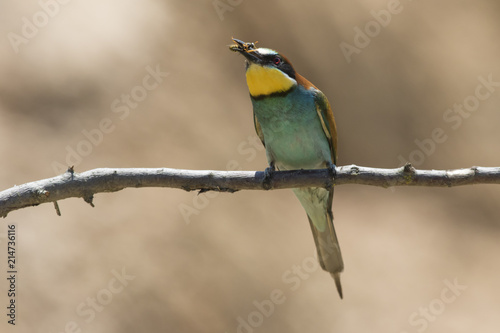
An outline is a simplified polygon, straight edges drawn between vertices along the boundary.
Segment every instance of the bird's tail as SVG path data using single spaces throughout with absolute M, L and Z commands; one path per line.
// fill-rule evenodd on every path
M 327 227 L 324 231 L 319 231 L 308 215 L 310 224 L 317 250 L 318 258 L 320 264 L 323 270 L 328 271 L 334 279 L 340 298 L 343 298 L 342 288 L 340 278 L 340 274 L 343 270 L 344 266 L 339 244 L 338 242 L 333 224 L 333 215 L 330 209 L 327 213 Z
M 340 248 L 333 223 L 333 215 L 331 206 L 333 197 L 333 190 L 328 190 L 321 188 L 302 188 L 300 189 L 294 189 L 294 192 L 304 207 L 307 213 L 317 250 L 318 258 L 320 264 L 323 270 L 328 271 L 334 279 L 338 292 L 341 298 L 343 297 L 342 288 L 340 280 L 340 274 L 343 270 L 344 266 Z

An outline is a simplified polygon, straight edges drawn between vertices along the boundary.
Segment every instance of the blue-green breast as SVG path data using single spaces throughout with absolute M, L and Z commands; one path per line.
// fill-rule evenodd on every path
M 276 94 L 266 97 L 252 98 L 254 113 L 261 127 L 264 138 L 269 162 L 274 161 L 277 167 L 282 170 L 299 169 L 310 169 L 325 168 L 325 162 L 332 162 L 330 149 L 328 141 L 321 125 L 314 100 L 314 93 L 299 84 L 287 94 Z

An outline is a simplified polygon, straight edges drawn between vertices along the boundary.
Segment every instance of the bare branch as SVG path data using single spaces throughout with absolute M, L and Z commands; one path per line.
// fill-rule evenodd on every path
M 93 207 L 93 197 L 95 193 L 113 192 L 132 187 L 166 187 L 187 190 L 232 192 L 244 190 L 282 189 L 300 187 L 332 187 L 332 180 L 328 169 L 285 171 L 278 171 L 272 174 L 269 188 L 263 186 L 264 172 L 246 171 L 201 171 L 160 168 L 156 169 L 146 168 L 124 168 L 114 169 L 106 168 L 96 169 L 76 174 L 71 167 L 67 172 L 59 176 L 12 187 L 0 193 L 0 217 L 6 217 L 9 212 L 26 207 L 49 202 L 53 202 L 57 212 L 59 213 L 57 201 L 72 197 L 82 198 Z M 500 184 L 500 167 L 474 167 L 466 169 L 446 170 L 417 170 L 408 164 L 403 167 L 392 169 L 362 167 L 353 165 L 338 167 L 334 181 L 335 186 L 347 184 L 358 184 L 384 187 L 401 186 L 422 186 L 445 187 L 478 184 Z

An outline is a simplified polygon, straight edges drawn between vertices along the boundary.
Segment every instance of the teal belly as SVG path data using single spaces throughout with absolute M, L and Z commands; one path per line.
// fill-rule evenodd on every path
M 326 163 L 332 162 L 329 144 L 319 119 L 313 97 L 310 93 L 300 88 L 297 88 L 286 96 L 269 97 L 257 100 L 253 100 L 254 112 L 259 122 L 264 136 L 268 161 L 273 162 L 280 169 L 314 169 L 326 167 Z

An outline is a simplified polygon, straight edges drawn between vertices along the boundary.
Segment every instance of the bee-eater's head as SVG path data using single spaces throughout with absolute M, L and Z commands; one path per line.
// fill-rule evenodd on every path
M 273 50 L 265 48 L 255 48 L 255 43 L 246 43 L 234 38 L 232 39 L 236 44 L 230 46 L 230 50 L 241 53 L 247 60 L 246 71 L 246 78 L 250 93 L 252 97 L 266 96 L 274 94 L 287 92 L 297 86 L 296 73 L 289 60 L 284 56 Z

